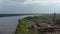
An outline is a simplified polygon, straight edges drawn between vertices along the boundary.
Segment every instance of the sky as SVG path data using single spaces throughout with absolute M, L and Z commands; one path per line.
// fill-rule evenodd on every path
M 18 14 L 25 13 L 52 13 L 57 12 L 55 13 L 60 13 L 60 0 L 0 0 L 0 14 L 12 14 L 10 13 L 14 14 L 13 13 L 15 14 L 18 13 L 16 14 L 20 13 Z

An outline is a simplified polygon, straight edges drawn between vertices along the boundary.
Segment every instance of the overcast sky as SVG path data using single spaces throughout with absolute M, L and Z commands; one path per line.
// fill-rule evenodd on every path
M 0 0 L 0 14 L 4 13 L 2 14 L 7 13 L 52 13 L 57 12 L 55 13 L 60 13 L 60 0 Z

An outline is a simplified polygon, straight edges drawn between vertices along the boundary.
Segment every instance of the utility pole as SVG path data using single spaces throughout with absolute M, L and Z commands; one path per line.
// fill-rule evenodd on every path
M 56 20 L 56 13 L 54 13 L 53 18 L 53 26 L 55 24 Z

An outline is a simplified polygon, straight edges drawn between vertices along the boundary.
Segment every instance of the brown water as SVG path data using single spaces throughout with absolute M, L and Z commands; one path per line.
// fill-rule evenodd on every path
M 4 17 L 0 18 L 0 34 L 14 34 L 14 33 L 16 29 L 16 27 L 18 23 L 18 19 L 21 19 L 28 16 L 15 16 L 13 17 Z

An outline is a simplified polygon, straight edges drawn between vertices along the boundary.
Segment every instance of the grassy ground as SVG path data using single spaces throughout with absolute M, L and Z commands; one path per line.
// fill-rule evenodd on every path
M 32 28 L 30 27 L 32 27 L 34 22 L 44 23 L 48 24 L 52 24 L 53 22 L 53 15 L 42 15 L 44 16 L 39 16 L 29 17 L 31 16 L 21 19 L 18 20 L 19 24 L 18 25 L 15 33 L 18 34 L 42 34 L 44 33 L 39 33 L 36 29 Z

